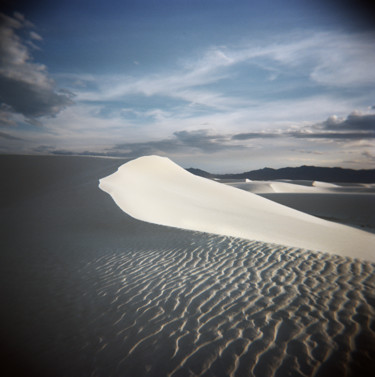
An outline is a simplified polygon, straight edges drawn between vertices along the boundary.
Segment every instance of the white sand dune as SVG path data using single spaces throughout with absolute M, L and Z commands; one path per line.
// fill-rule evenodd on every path
M 280 181 L 250 181 L 246 180 L 245 182 L 241 181 L 223 182 L 231 186 L 250 192 L 258 194 L 279 193 L 309 193 L 313 194 L 326 193 L 374 193 L 375 191 L 373 185 L 369 184 L 361 184 L 340 185 L 317 181 L 294 181 L 292 180 L 288 181 L 284 180 Z
M 312 186 L 316 187 L 327 188 L 334 188 L 339 186 L 337 185 L 332 183 L 316 181 L 313 181 Z
M 230 182 L 226 184 L 240 189 L 246 191 L 254 193 L 278 203 L 308 214 L 370 231 L 375 233 L 375 192 L 373 184 L 348 183 L 346 184 L 335 184 L 317 181 L 297 180 L 276 180 L 278 181 Z
M 303 213 L 248 192 L 200 177 L 193 175 L 166 158 L 155 156 L 147 156 L 129 162 L 121 166 L 116 173 L 101 179 L 99 187 L 110 195 L 121 209 L 136 219 L 158 224 L 191 230 L 231 236 L 324 252 L 375 261 L 375 235 L 353 228 L 331 222 Z

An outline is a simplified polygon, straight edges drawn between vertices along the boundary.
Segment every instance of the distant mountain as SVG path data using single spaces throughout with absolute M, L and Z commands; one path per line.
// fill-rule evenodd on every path
M 206 178 L 212 178 L 216 177 L 212 174 L 200 169 L 192 168 L 188 168 L 190 169 L 186 169 L 186 170 L 195 175 L 200 176 Z
M 363 170 L 344 169 L 336 167 L 332 168 L 310 166 L 292 167 L 278 169 L 266 168 L 235 174 L 214 174 L 198 169 L 191 168 L 186 170 L 196 175 L 208 178 L 232 179 L 270 180 L 284 179 L 299 180 L 314 180 L 328 182 L 363 183 L 375 183 L 375 169 Z

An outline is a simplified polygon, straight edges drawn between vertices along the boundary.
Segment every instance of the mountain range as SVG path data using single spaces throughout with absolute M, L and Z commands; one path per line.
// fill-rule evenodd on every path
M 234 174 L 213 174 L 203 170 L 194 168 L 187 169 L 189 172 L 202 177 L 214 179 L 233 179 L 268 180 L 288 179 L 293 180 L 314 180 L 328 182 L 357 183 L 375 183 L 375 169 L 361 170 L 357 170 L 335 167 L 331 168 L 327 167 L 305 166 L 275 169 L 266 167 L 267 168 Z

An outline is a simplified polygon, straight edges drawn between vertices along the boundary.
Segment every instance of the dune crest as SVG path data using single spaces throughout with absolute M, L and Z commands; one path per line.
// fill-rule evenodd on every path
M 321 219 L 276 203 L 252 193 L 191 174 L 165 157 L 153 156 L 146 156 L 131 161 L 121 166 L 115 173 L 100 180 L 99 187 L 110 195 L 120 208 L 134 218 L 152 223 L 185 229 L 272 243 L 364 259 L 375 262 L 375 235 L 353 228 Z

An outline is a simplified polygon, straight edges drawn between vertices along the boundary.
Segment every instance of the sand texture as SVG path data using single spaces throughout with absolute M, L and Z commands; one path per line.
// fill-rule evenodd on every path
M 129 162 L 121 166 L 117 172 L 100 180 L 100 188 L 110 194 L 116 203 L 121 209 L 135 218 L 153 223 L 186 229 L 231 236 L 332 253 L 375 261 L 375 235 L 358 229 L 327 221 L 279 204 L 249 192 L 191 174 L 166 158 L 155 156 L 146 156 Z M 276 185 L 299 186 L 280 182 Z
M 183 230 L 138 221 L 121 211 L 111 198 L 97 187 L 98 178 L 112 174 L 122 162 L 90 158 L 60 157 L 24 157 L 0 156 L 2 187 L 0 221 L 0 292 L 2 300 L 0 340 L 3 370 L 7 370 L 7 376 L 69 377 L 180 376 L 232 376 L 243 377 L 325 376 L 370 377 L 375 369 L 375 265 L 370 262 L 329 254 L 237 238 Z
M 374 303 L 375 278 L 373 265 L 326 254 L 317 254 L 259 243 L 230 238 L 204 235 L 198 242 L 193 242 L 189 248 L 179 246 L 171 250 L 131 250 L 125 255 L 112 254 L 93 262 L 95 267 L 100 266 L 99 274 L 106 285 L 94 285 L 106 309 L 103 315 L 112 315 L 115 340 L 102 334 L 97 358 L 111 355 L 120 346 L 124 355 L 118 362 L 116 371 L 126 370 L 131 376 L 275 376 L 282 377 L 290 375 L 299 376 L 366 375 L 375 353 L 374 309 L 367 301 Z

